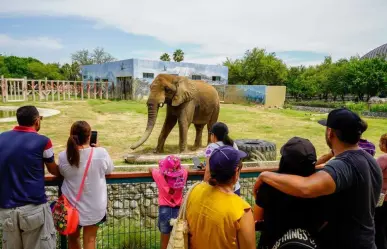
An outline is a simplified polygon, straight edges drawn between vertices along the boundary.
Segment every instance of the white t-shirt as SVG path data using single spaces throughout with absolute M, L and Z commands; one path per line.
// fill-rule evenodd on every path
M 79 201 L 76 206 L 79 212 L 79 224 L 82 226 L 94 225 L 102 220 L 106 214 L 107 204 L 107 188 L 105 176 L 113 171 L 114 167 L 113 163 L 108 153 L 104 148 L 99 147 L 94 149 L 92 159 L 87 176 L 85 180 L 84 188 Z M 59 170 L 64 179 L 61 189 L 63 194 L 67 197 L 71 204 L 75 206 L 76 199 L 86 166 L 87 161 L 90 154 L 91 148 L 87 148 L 79 151 L 80 153 L 80 161 L 79 168 L 75 166 L 71 166 L 68 161 L 66 151 L 61 152 L 59 155 Z
M 221 141 L 217 141 L 219 142 L 209 144 L 206 149 L 205 152 L 205 157 L 208 158 L 210 157 L 213 151 L 217 148 L 226 145 Z M 235 191 L 239 190 L 241 186 L 240 187 L 239 178 L 234 187 L 234 191 Z M 233 145 L 233 148 L 237 150 L 239 150 L 235 142 Z

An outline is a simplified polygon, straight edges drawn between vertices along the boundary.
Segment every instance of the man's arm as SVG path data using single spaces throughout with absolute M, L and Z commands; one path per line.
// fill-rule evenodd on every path
M 60 173 L 58 165 L 55 162 L 54 154 L 53 149 L 52 143 L 50 139 L 49 138 L 43 152 L 43 160 L 49 173 L 56 176 L 61 176 Z
M 61 176 L 61 174 L 60 174 L 58 165 L 54 162 L 56 161 L 51 161 L 53 162 L 45 162 L 46 167 L 49 173 L 56 176 Z
M 319 171 L 308 177 L 303 177 L 295 175 L 281 174 L 276 173 L 272 172 L 262 172 L 256 181 L 258 186 L 254 186 L 254 190 L 255 192 L 259 189 L 259 185 L 264 182 L 281 191 L 282 192 L 293 196 L 305 198 L 313 198 L 321 196 L 333 194 L 336 190 L 336 184 L 331 175 L 324 171 Z

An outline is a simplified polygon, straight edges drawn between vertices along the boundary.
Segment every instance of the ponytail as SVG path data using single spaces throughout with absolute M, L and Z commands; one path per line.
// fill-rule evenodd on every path
M 70 136 L 68 139 L 66 152 L 67 156 L 67 159 L 70 164 L 70 165 L 74 166 L 79 167 L 80 159 L 80 155 L 78 147 L 79 144 L 78 137 L 77 135 L 70 135 Z
M 234 141 L 227 135 L 229 134 L 225 134 L 222 141 L 224 144 L 225 145 L 232 146 L 234 145 Z
M 67 158 L 68 161 L 71 166 L 79 167 L 80 161 L 80 156 L 79 147 L 88 144 L 90 138 L 91 132 L 91 128 L 89 124 L 85 121 L 76 121 L 72 126 L 70 131 L 70 135 L 67 142 L 67 146 L 66 150 Z

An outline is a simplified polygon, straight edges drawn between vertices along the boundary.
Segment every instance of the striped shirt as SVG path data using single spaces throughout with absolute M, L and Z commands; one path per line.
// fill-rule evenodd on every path
M 39 135 L 33 128 L 20 126 L 17 126 L 11 131 L 4 132 L 0 134 L 0 181 L 1 185 L 0 198 L 0 208 L 13 208 L 31 204 L 39 205 L 48 202 L 45 193 L 44 173 L 44 162 L 54 162 L 54 155 L 51 140 L 43 135 Z

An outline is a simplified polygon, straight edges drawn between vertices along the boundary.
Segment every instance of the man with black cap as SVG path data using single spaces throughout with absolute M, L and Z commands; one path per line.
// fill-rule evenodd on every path
M 376 249 L 375 240 L 374 217 L 375 209 L 382 187 L 382 173 L 377 163 L 373 157 L 363 150 L 359 149 L 358 143 L 362 134 L 366 129 L 362 120 L 357 114 L 343 108 L 334 110 L 329 113 L 327 120 L 318 121 L 326 127 L 326 142 L 333 151 L 335 158 L 327 163 L 323 169 L 307 177 L 287 174 L 279 174 L 272 172 L 263 172 L 258 178 L 254 188 L 255 193 L 263 182 L 289 195 L 306 198 L 315 198 L 321 196 L 330 196 L 332 211 L 327 211 L 328 215 L 327 237 L 322 238 L 323 247 L 329 248 L 354 249 Z

